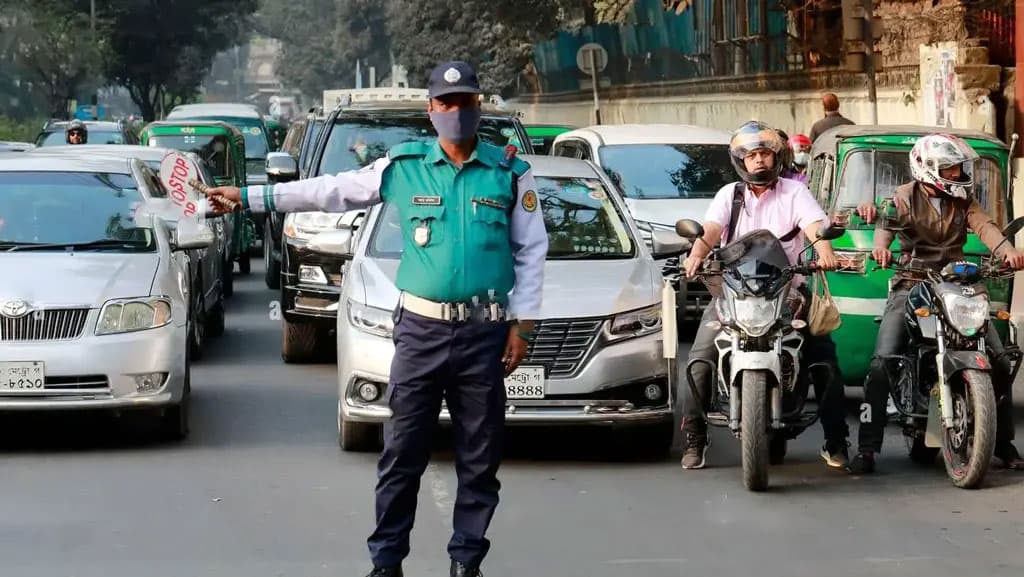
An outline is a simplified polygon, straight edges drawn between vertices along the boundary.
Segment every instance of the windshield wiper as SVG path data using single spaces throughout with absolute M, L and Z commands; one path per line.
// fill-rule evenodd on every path
M 45 250 L 59 248 L 85 249 L 100 248 L 142 248 L 149 245 L 148 241 L 139 240 L 98 239 L 100 240 L 69 243 L 18 243 L 8 249 L 6 252 L 40 250 Z

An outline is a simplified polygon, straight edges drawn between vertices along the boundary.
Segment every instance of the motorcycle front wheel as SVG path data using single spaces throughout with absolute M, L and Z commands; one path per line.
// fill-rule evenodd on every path
M 980 487 L 990 464 L 994 449 L 996 430 L 996 402 L 990 374 L 976 370 L 966 370 L 961 373 L 961 382 L 952 387 L 953 427 L 944 431 L 942 453 L 947 472 L 954 485 L 960 488 L 973 489 Z
M 744 371 L 742 375 L 741 404 L 741 424 L 742 464 L 744 484 L 747 489 L 753 491 L 764 491 L 768 484 L 769 448 L 767 417 L 767 380 L 765 371 Z

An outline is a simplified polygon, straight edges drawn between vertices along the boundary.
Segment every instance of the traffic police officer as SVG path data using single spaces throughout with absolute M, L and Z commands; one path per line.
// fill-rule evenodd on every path
M 386 398 L 394 414 L 385 427 L 385 446 L 379 461 L 376 494 L 376 529 L 368 541 L 374 568 L 369 577 L 401 577 L 401 563 L 408 554 L 420 480 L 429 459 L 431 436 L 444 397 L 452 418 L 455 440 L 458 492 L 454 508 L 453 535 L 448 545 L 452 577 L 475 577 L 490 544 L 485 534 L 498 502 L 500 484 L 496 475 L 500 461 L 506 398 L 502 379 L 522 361 L 541 302 L 542 276 L 548 242 L 530 166 L 509 152 L 478 140 L 481 93 L 475 71 L 465 62 L 453 62 L 436 67 L 430 76 L 428 113 L 439 137 L 434 142 L 410 142 L 394 146 L 385 157 L 359 170 L 273 186 L 211 189 L 208 195 L 214 208 L 224 206 L 223 200 L 236 201 L 251 211 L 349 211 L 382 202 L 394 204 L 401 217 L 404 248 L 396 283 L 402 294 L 394 331 L 395 351 Z

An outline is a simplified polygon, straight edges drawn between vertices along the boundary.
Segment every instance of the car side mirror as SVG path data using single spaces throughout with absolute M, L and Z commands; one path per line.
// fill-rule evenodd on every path
M 296 160 L 289 154 L 285 152 L 272 152 L 267 154 L 266 165 L 266 173 L 269 181 L 275 183 L 289 182 L 298 178 L 298 166 Z
M 215 240 L 213 231 L 207 226 L 202 226 L 189 222 L 183 221 L 179 221 L 173 232 L 173 251 L 179 251 L 209 248 Z
M 699 238 L 703 237 L 705 232 L 701 224 L 691 219 L 681 219 L 676 222 L 675 229 L 677 235 L 692 242 Z
M 692 246 L 692 242 L 668 230 L 652 229 L 651 249 L 652 257 L 657 260 L 680 256 Z
M 350 229 L 338 229 L 319 233 L 310 239 L 305 248 L 311 252 L 323 255 L 338 257 L 345 259 L 351 259 L 354 257 L 353 236 L 353 231 Z

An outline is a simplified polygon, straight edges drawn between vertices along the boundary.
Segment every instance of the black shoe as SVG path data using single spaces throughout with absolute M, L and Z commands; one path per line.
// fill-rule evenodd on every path
M 994 456 L 1000 460 L 1003 468 L 1014 470 L 1024 470 L 1024 461 L 1012 442 L 1006 441 L 1002 442 L 997 442 L 994 451 Z
M 366 577 L 403 577 L 403 572 L 401 566 L 396 567 L 375 567 Z
M 867 451 L 863 451 L 856 454 L 846 469 L 852 474 L 869 474 L 875 472 L 875 457 L 873 452 Z
M 478 566 L 470 566 L 458 561 L 452 560 L 450 571 L 450 577 L 482 577 L 482 574 Z
M 681 465 L 684 470 L 693 469 L 699 469 L 705 467 L 705 457 L 707 448 L 709 445 L 707 434 L 687 433 L 683 457 L 681 460 Z
M 843 469 L 847 467 L 849 463 L 849 456 L 848 451 L 849 443 L 843 439 L 839 441 L 826 441 L 820 453 L 826 463 L 830 467 Z

